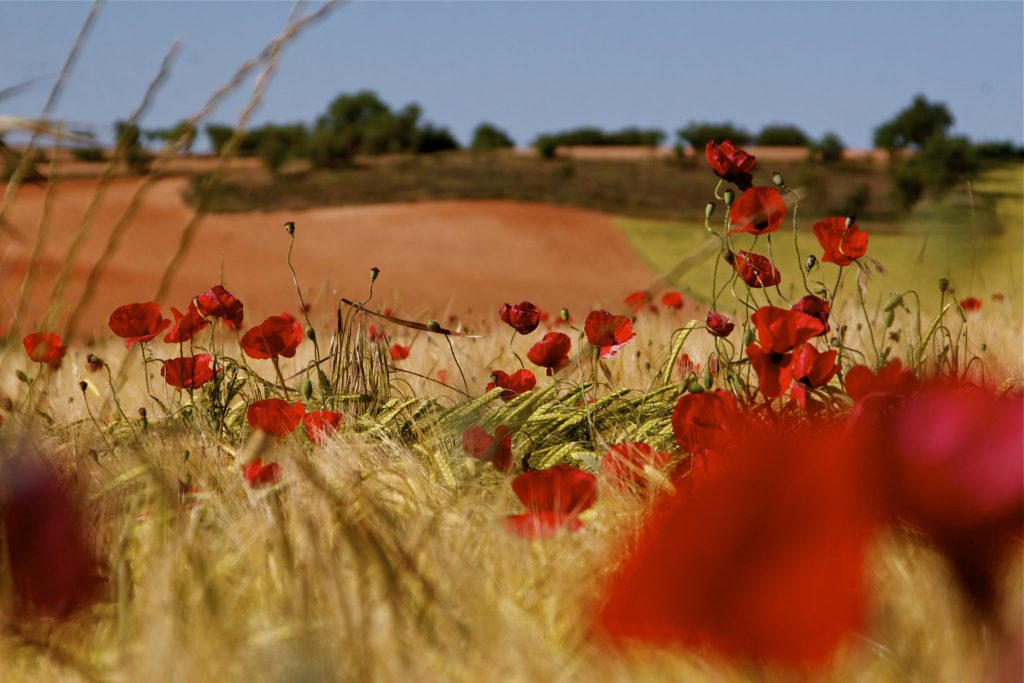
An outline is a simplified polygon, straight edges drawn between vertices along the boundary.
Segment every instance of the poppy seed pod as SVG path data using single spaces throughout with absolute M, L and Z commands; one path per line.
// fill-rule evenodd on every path
M 724 201 L 727 207 L 731 207 L 735 198 L 735 193 L 731 189 L 727 189 L 723 194 Z
M 295 223 L 290 221 L 284 224 L 285 231 L 291 236 L 294 236 L 295 230 Z
M 708 202 L 705 208 L 705 215 L 706 219 L 710 219 L 715 211 L 716 205 L 712 202 Z
M 772 176 L 772 180 L 775 185 L 780 188 L 785 186 L 784 178 L 780 173 L 776 172 Z
M 949 280 L 946 278 L 940 278 L 938 283 L 940 292 L 945 293 L 949 288 Z

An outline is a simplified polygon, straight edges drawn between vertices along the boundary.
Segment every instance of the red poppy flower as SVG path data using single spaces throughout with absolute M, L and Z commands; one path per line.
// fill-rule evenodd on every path
M 502 424 L 496 428 L 493 436 L 480 426 L 471 426 L 464 431 L 462 438 L 462 446 L 466 454 L 476 459 L 491 463 L 497 470 L 507 473 L 511 472 L 513 468 L 511 440 L 511 430 Z
M 44 363 L 51 369 L 59 368 L 68 347 L 61 344 L 61 339 L 57 334 L 46 332 L 38 332 L 27 335 L 23 340 L 23 345 L 28 356 L 33 362 Z
M 978 298 L 972 297 L 967 297 L 959 302 L 960 307 L 966 312 L 976 312 L 980 310 L 982 306 L 982 302 Z
M 270 486 L 278 482 L 282 475 L 282 467 L 277 463 L 263 463 L 258 457 L 246 463 L 243 467 L 243 475 L 246 481 L 251 488 L 262 488 Z
M 827 664 L 838 644 L 862 626 L 866 603 L 864 565 L 871 536 L 880 520 L 880 503 L 871 494 L 877 487 L 862 468 L 862 459 L 845 435 L 806 425 L 778 428 L 750 425 L 736 434 L 737 441 L 704 483 L 665 499 L 645 528 L 638 546 L 611 579 L 598 620 L 603 631 L 614 640 L 641 640 L 656 646 L 710 647 L 723 653 L 793 665 Z
M 629 318 L 614 315 L 604 310 L 594 310 L 589 313 L 584 325 L 584 330 L 590 344 L 600 349 L 600 357 L 606 359 L 615 356 L 619 349 L 635 337 L 632 327 L 632 322 Z
M 781 273 L 766 256 L 740 250 L 732 258 L 732 265 L 741 278 L 749 287 L 756 288 L 770 287 L 778 284 L 781 280 Z
M 446 383 L 448 379 L 449 375 L 448 371 L 444 369 L 438 371 L 436 376 L 438 381 L 442 383 Z
M 409 355 L 410 350 L 408 346 L 404 346 L 396 343 L 391 345 L 390 349 L 390 353 L 393 360 L 405 360 Z
M 803 313 L 818 319 L 824 325 L 821 335 L 826 334 L 829 328 L 828 321 L 830 313 L 830 305 L 828 301 L 819 297 L 812 295 L 806 295 L 790 308 L 791 310 Z
M 915 374 L 909 369 L 904 367 L 900 359 L 895 358 L 874 373 L 867 367 L 863 365 L 855 366 L 845 373 L 844 382 L 847 393 L 854 401 L 860 403 L 873 396 L 888 396 L 903 397 L 908 396 L 918 388 L 919 382 Z
M 805 343 L 798 347 L 794 355 L 791 369 L 794 382 L 790 393 L 800 406 L 806 408 L 807 404 L 806 390 L 826 386 L 841 368 L 836 364 L 837 351 L 818 352 L 811 344 Z
M 302 338 L 302 327 L 290 314 L 282 313 L 281 315 L 269 317 L 257 326 L 246 332 L 241 339 L 242 350 L 250 357 L 256 359 L 267 359 L 282 356 L 289 358 L 293 357 Z
M 679 309 L 683 309 L 684 302 L 682 294 L 676 291 L 669 291 L 663 295 L 661 301 L 662 305 L 668 308 Z
M 898 511 L 932 536 L 950 558 L 965 589 L 983 606 L 991 606 L 995 581 L 1000 575 L 999 566 L 1024 531 L 1024 414 L 1024 403 L 1019 398 L 999 397 L 987 391 L 966 387 L 938 387 L 927 388 L 913 397 L 895 414 L 889 438 L 895 452 L 887 461 L 893 465 L 895 501 Z
M 646 483 L 645 468 L 649 466 L 659 470 L 665 467 L 671 459 L 671 453 L 657 451 L 645 443 L 627 442 L 612 446 L 602 457 L 601 466 L 603 474 L 618 487 L 622 489 L 626 489 L 632 486 L 642 488 Z
M 114 310 L 110 316 L 108 325 L 115 335 L 124 338 L 126 348 L 137 342 L 148 342 L 155 338 L 158 334 L 171 325 L 171 321 L 163 318 L 158 304 L 154 302 L 147 302 L 123 305 Z
M 766 350 L 757 344 L 748 344 L 746 351 L 751 364 L 758 377 L 760 391 L 766 398 L 776 398 L 782 395 L 789 387 L 792 381 L 792 370 L 791 366 L 793 358 L 792 352 L 777 352 Z
M 540 323 L 540 312 L 535 305 L 528 301 L 524 301 L 517 305 L 503 304 L 499 311 L 499 315 L 502 321 L 512 327 L 520 334 L 528 334 L 534 331 Z
M 868 233 L 861 232 L 854 222 L 847 227 L 847 218 L 834 217 L 825 219 L 814 224 L 812 229 L 819 243 L 824 250 L 823 261 L 833 263 L 840 266 L 846 266 L 865 255 L 868 242 Z
M 547 469 L 524 472 L 512 480 L 512 488 L 528 511 L 525 515 L 510 516 L 506 521 L 507 529 L 527 538 L 542 538 L 550 535 L 561 529 L 575 531 L 583 527 L 578 518 L 579 514 L 593 505 L 597 497 L 596 478 L 591 474 L 564 464 L 560 464 Z
M 786 214 L 786 205 L 782 196 L 776 189 L 769 187 L 752 187 L 741 194 L 734 202 L 730 208 L 730 219 L 731 227 L 728 234 L 743 233 L 748 233 L 757 235 L 770 233 L 776 231 L 781 227 Z
M 368 326 L 367 330 L 370 341 L 376 341 L 379 339 L 385 338 L 385 334 L 382 329 L 372 324 Z
M 194 302 L 190 302 L 184 314 L 172 306 L 171 310 L 174 318 L 173 328 L 164 336 L 163 341 L 167 343 L 182 343 L 191 340 L 195 334 L 207 327 L 210 323 L 199 311 Z
M 728 140 L 723 140 L 721 144 L 717 144 L 712 140 L 708 140 L 705 150 L 706 159 L 715 174 L 726 181 L 736 184 L 741 191 L 750 188 L 752 181 L 752 172 L 757 159 L 740 148 L 735 146 Z
M 290 434 L 303 418 L 305 411 L 301 402 L 290 405 L 284 399 L 270 398 L 254 402 L 247 407 L 247 421 L 252 427 L 279 438 Z
M 497 370 L 492 371 L 491 376 L 493 381 L 488 383 L 485 390 L 489 391 L 497 387 L 504 389 L 500 396 L 504 401 L 508 401 L 523 393 L 533 389 L 536 384 L 536 377 L 533 372 L 526 369 L 522 369 L 510 374 Z
M 684 352 L 679 355 L 676 361 L 677 367 L 681 376 L 684 377 L 691 373 L 699 373 L 701 367 L 699 363 L 695 363 L 689 355 Z
M 536 365 L 547 368 L 547 375 L 551 375 L 569 364 L 568 356 L 571 346 L 571 339 L 566 335 L 559 332 L 548 332 L 543 338 L 532 346 L 527 353 L 528 359 Z
M 321 410 L 303 414 L 302 419 L 307 436 L 314 445 L 322 446 L 326 444 L 330 436 L 337 432 L 344 418 L 343 413 L 327 410 Z
M 91 603 L 99 595 L 101 568 L 88 539 L 86 520 L 70 485 L 48 468 L 36 462 L 6 459 L 0 470 L 0 532 L 5 542 L 5 581 L 11 589 L 12 607 L 17 615 L 62 618 Z
M 706 319 L 707 330 L 713 335 L 720 337 L 726 337 L 734 330 L 734 323 L 725 315 L 713 310 L 709 310 Z
M 657 312 L 657 309 L 651 303 L 653 299 L 652 295 L 646 290 L 641 290 L 632 293 L 627 296 L 624 301 L 625 305 L 634 313 L 638 313 L 646 306 L 650 306 L 652 311 Z
M 192 356 L 177 358 L 163 361 L 161 373 L 168 385 L 178 388 L 195 389 L 210 381 L 214 375 L 211 365 L 211 356 L 207 354 L 200 354 Z
M 807 314 L 771 306 L 765 306 L 758 309 L 750 318 L 756 328 L 758 341 L 765 350 L 774 353 L 788 353 L 801 344 L 820 334 L 823 326 L 821 321 Z
M 733 395 L 723 389 L 717 391 L 697 394 L 687 393 L 680 397 L 673 410 L 671 421 L 676 442 L 683 451 L 692 454 L 704 451 L 720 451 L 731 442 L 731 434 L 738 415 L 738 410 Z
M 242 302 L 220 285 L 215 285 L 209 290 L 197 296 L 194 303 L 205 318 L 215 317 L 223 319 L 228 327 L 235 329 L 241 329 L 244 316 L 244 308 Z

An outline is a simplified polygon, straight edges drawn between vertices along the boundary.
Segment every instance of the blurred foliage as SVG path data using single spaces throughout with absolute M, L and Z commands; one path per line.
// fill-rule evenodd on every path
M 810 137 L 797 126 L 789 124 L 772 124 L 764 127 L 754 140 L 754 144 L 762 146 L 805 147 L 811 143 Z
M 514 142 L 511 138 L 505 131 L 490 123 L 485 122 L 478 125 L 474 131 L 471 144 L 471 149 L 475 152 L 486 152 L 501 149 L 514 147 Z
M 729 122 L 716 123 L 712 122 L 690 122 L 687 126 L 677 130 L 677 137 L 696 150 L 703 151 L 708 141 L 713 140 L 717 142 L 727 139 L 737 145 L 744 145 L 752 143 L 753 137 L 748 131 Z

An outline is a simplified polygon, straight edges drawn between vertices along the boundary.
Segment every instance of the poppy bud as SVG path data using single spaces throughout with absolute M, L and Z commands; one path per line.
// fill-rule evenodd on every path
M 147 411 L 145 407 L 141 407 L 137 410 L 140 417 L 142 425 L 144 429 L 148 428 Z
M 747 346 L 753 343 L 755 339 L 755 331 L 752 327 L 747 329 L 744 335 L 744 346 Z
M 326 374 L 322 370 L 318 369 L 318 379 L 321 392 L 325 392 L 331 388 L 330 381 Z
M 291 236 L 294 236 L 295 226 L 294 222 L 289 221 L 285 223 L 284 227 L 286 232 Z
M 0 409 L 10 412 L 13 408 L 13 403 L 10 398 L 5 397 L 0 400 Z
M 713 377 L 711 373 L 710 362 L 705 368 L 702 375 L 701 382 L 704 389 L 708 390 L 712 387 L 713 383 Z
M 856 215 L 851 214 L 846 217 L 845 226 L 848 231 L 856 221 Z
M 308 400 L 312 397 L 313 393 L 313 386 L 310 380 L 306 378 L 303 382 L 301 388 L 301 392 L 304 399 Z
M 982 342 L 979 346 L 979 349 L 983 352 L 985 352 L 987 349 L 987 344 L 983 343 Z
M 315 330 L 310 326 L 305 327 L 305 337 L 311 341 L 315 341 L 316 337 Z
M 893 324 L 894 320 L 894 310 L 890 308 L 885 308 L 883 315 L 883 320 L 885 328 L 889 328 Z
M 836 347 L 840 347 L 840 342 L 838 338 L 833 338 L 829 340 L 829 346 Z
M 103 367 L 104 361 L 94 354 L 90 353 L 87 357 L 87 362 L 89 369 L 93 371 L 97 371 Z
M 723 258 L 727 263 L 731 265 L 734 263 L 735 255 L 731 251 L 727 250 L 723 250 L 722 255 Z
M 902 295 L 894 294 L 886 303 L 884 307 L 886 311 L 892 310 L 899 306 L 903 305 L 903 299 Z
M 428 320 L 427 325 L 430 331 L 439 332 L 442 328 L 439 322 L 435 320 Z
M 704 388 L 696 377 L 691 373 L 690 377 L 688 380 L 686 387 L 687 392 L 691 393 L 696 394 L 704 393 Z
M 809 273 L 817 264 L 817 260 L 814 255 L 810 255 L 806 260 L 805 265 L 805 271 Z
M 78 383 L 78 385 L 83 394 L 87 391 L 88 385 L 89 384 L 85 381 L 83 380 Z
M 731 207 L 735 198 L 735 193 L 731 189 L 727 189 L 723 194 L 724 201 L 727 207 Z
M 939 278 L 939 288 L 940 292 L 945 293 L 949 288 L 949 280 L 946 278 Z
M 772 180 L 775 185 L 780 188 L 785 186 L 784 178 L 780 173 L 776 172 L 772 176 Z
M 380 269 L 376 267 L 371 267 L 370 271 L 371 277 L 371 282 L 375 281 L 379 275 L 380 271 Z
M 568 324 L 570 316 L 569 310 L 563 307 L 560 311 L 559 315 L 564 324 L 565 323 Z
M 29 379 L 27 375 L 21 370 L 17 370 L 15 374 L 18 380 L 24 383 L 29 383 Z
M 706 219 L 710 219 L 714 213 L 716 206 L 713 202 L 708 202 L 705 209 L 705 215 Z

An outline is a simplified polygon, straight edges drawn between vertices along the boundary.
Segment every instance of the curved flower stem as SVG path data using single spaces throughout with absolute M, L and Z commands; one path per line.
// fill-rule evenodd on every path
M 462 381 L 463 381 L 464 391 L 468 396 L 469 393 L 468 384 L 462 368 L 459 362 L 453 346 L 450 339 L 449 335 L 445 334 L 444 337 L 448 345 L 454 362 L 460 374 Z
M 799 194 L 787 187 L 786 191 L 793 196 L 794 200 L 793 209 L 793 241 L 794 247 L 797 257 L 797 265 L 802 277 L 805 291 L 809 294 L 813 294 L 810 289 L 808 284 L 802 256 L 800 250 L 798 242 L 798 224 Z
M 304 318 L 309 329 L 314 329 L 308 315 L 307 306 L 304 300 L 296 271 L 292 261 L 292 253 L 295 240 L 294 229 L 290 234 L 290 240 L 286 259 L 293 278 L 293 282 L 299 298 L 301 310 Z M 314 347 L 314 357 L 319 364 L 320 354 L 317 338 L 314 333 L 312 340 Z M 372 280 L 371 282 L 371 294 L 372 292 Z
M 280 369 L 279 362 L 277 356 L 271 356 L 272 363 L 279 382 L 283 390 L 285 399 L 287 399 L 289 390 L 286 383 L 282 373 Z

